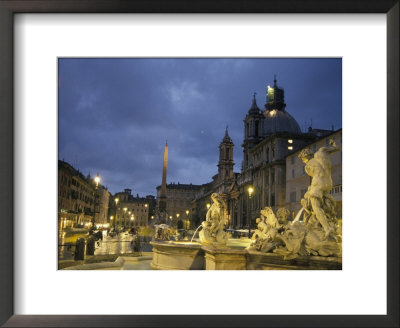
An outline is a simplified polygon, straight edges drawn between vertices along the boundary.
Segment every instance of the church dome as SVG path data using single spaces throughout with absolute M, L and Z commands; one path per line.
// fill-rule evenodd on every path
M 287 111 L 274 109 L 272 110 L 268 110 L 264 112 L 264 117 L 265 115 L 264 121 L 263 132 L 264 136 L 280 132 L 285 132 L 295 134 L 301 134 L 301 130 L 297 122 Z
M 301 130 L 297 122 L 285 109 L 286 105 L 284 101 L 284 90 L 277 86 L 277 81 L 275 76 L 274 78 L 274 86 L 272 87 L 268 86 L 266 96 L 267 102 L 265 105 L 266 110 L 267 111 L 263 112 L 265 118 L 264 121 L 263 132 L 264 136 L 272 134 L 281 132 L 285 132 L 295 134 L 301 134 Z

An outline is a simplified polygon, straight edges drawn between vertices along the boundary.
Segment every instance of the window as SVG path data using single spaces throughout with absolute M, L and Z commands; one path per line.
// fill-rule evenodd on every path
M 269 206 L 275 206 L 275 195 L 273 192 L 271 195 L 271 205 Z
M 255 121 L 255 136 L 258 136 L 258 134 L 259 126 L 258 128 L 259 122 L 257 121 Z
M 295 176 L 295 171 L 296 170 L 292 169 L 292 178 L 296 177 Z
M 293 156 L 291 156 L 291 164 L 294 164 L 295 162 L 295 157 Z
M 292 191 L 294 192 L 290 192 L 290 202 L 294 203 L 295 201 L 296 203 L 296 191 Z

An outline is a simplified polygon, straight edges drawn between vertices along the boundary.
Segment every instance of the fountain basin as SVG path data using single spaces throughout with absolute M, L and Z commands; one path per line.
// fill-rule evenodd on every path
M 312 256 L 300 256 L 291 260 L 284 260 L 282 256 L 274 253 L 263 253 L 255 251 L 247 251 L 247 269 L 250 270 L 342 270 L 342 258 L 334 257 Z
M 151 265 L 152 269 L 165 270 L 342 270 L 342 259 L 337 257 L 307 256 L 300 256 L 295 259 L 289 260 L 284 260 L 282 256 L 274 253 L 265 253 L 246 250 L 245 246 L 248 242 L 244 240 L 239 242 L 234 242 L 228 241 L 227 246 L 207 245 L 202 245 L 198 243 L 182 242 L 173 242 L 155 241 L 151 242 L 153 249 L 153 259 Z
M 178 242 L 153 241 L 149 243 L 153 246 L 153 259 L 151 264 L 151 268 L 157 270 L 204 270 L 204 253 L 199 243 Z

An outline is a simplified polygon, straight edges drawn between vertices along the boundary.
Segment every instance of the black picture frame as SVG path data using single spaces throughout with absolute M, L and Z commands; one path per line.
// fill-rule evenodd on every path
M 40 0 L 36 1 L 0 0 L 0 195 L 0 323 L 5 327 L 156 327 L 160 326 L 193 327 L 203 326 L 258 327 L 399 327 L 399 201 L 399 41 L 399 0 L 273 0 L 269 1 L 255 0 L 185 0 L 88 0 Z M 218 315 L 208 316 L 198 315 L 194 316 L 136 315 L 129 316 L 99 315 L 14 315 L 13 228 L 13 207 L 18 205 L 18 199 L 13 196 L 14 173 L 13 114 L 13 16 L 17 13 L 385 13 L 387 17 L 387 243 L 387 315 L 370 315 L 366 316 L 352 315 L 303 315 L 281 316 L 277 315 L 237 316 Z

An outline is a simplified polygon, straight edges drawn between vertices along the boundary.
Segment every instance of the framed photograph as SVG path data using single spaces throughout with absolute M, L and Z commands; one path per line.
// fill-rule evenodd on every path
M 1 280 L 0 323 L 5 326 L 205 326 L 398 326 L 398 191 L 399 107 L 398 97 L 399 1 L 313 1 L 223 2 L 97 1 L 84 2 L 56 1 L 0 1 L 1 126 L 0 189 L 3 213 L 0 222 Z M 330 169 L 333 182 L 319 178 Z M 338 148 L 329 162 L 323 153 Z M 301 262 L 305 255 L 323 260 Z M 342 169 L 345 188 L 342 195 Z

